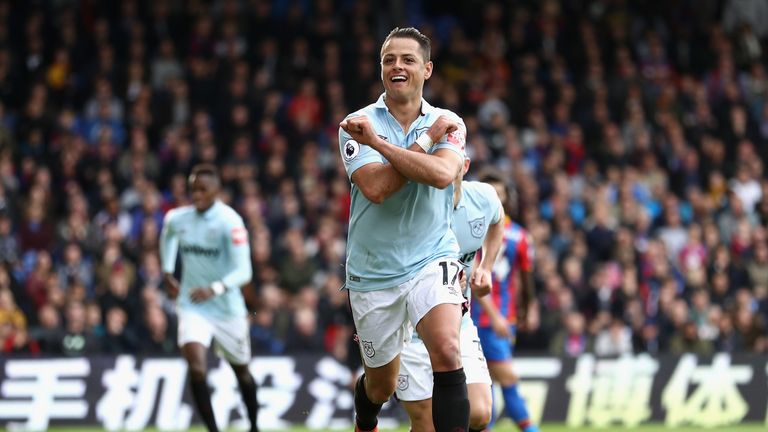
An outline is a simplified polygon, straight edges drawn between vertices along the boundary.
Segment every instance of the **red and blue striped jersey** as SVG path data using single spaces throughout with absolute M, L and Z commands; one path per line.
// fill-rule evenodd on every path
M 516 285 L 515 281 L 518 271 L 531 271 L 533 266 L 534 249 L 529 235 L 525 229 L 507 217 L 505 221 L 505 230 L 503 244 L 492 270 L 492 279 L 493 287 L 490 296 L 494 305 L 499 311 L 513 325 L 516 321 Z M 477 302 L 472 302 L 471 311 L 473 321 L 479 327 L 488 327 L 492 324 L 488 315 Z

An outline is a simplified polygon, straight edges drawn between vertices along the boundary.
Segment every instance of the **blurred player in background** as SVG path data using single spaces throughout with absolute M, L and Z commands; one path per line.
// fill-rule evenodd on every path
M 483 183 L 463 180 L 471 162 L 466 158 L 461 172 L 454 182 L 453 216 L 452 227 L 460 247 L 460 261 L 465 267 L 464 271 L 470 286 L 464 287 L 464 295 L 469 302 L 473 291 L 478 297 L 490 293 L 492 264 L 501 247 L 504 231 L 504 210 L 493 186 Z M 396 394 L 410 416 L 412 432 L 430 432 L 435 431 L 431 417 L 432 372 L 427 351 L 418 334 L 414 333 L 413 337 L 401 353 L 400 372 Z M 491 380 L 476 328 L 469 314 L 465 314 L 461 320 L 460 341 L 462 364 L 467 377 L 467 388 L 470 405 L 469 431 L 483 431 L 490 421 L 492 414 Z M 476 252 L 482 247 L 483 258 L 473 273 Z
M 250 282 L 252 275 L 251 257 L 247 231 L 241 218 L 232 208 L 217 199 L 221 181 L 216 166 L 201 164 L 194 167 L 189 179 L 193 205 L 181 207 L 167 212 L 161 234 L 160 250 L 165 282 L 171 299 L 178 297 L 178 342 L 189 367 L 188 372 L 192 394 L 200 416 L 209 431 L 218 431 L 212 408 L 207 380 L 207 351 L 213 339 L 219 354 L 229 362 L 235 374 L 251 424 L 251 431 L 257 431 L 257 388 L 248 368 L 251 356 L 247 311 L 241 290 L 242 286 Z M 181 254 L 182 269 L 181 283 L 173 276 L 178 250 Z
M 488 172 L 481 176 L 481 181 L 488 183 L 494 187 L 505 208 L 507 215 L 504 222 L 504 238 L 501 252 L 493 266 L 493 286 L 490 294 L 482 297 L 477 297 L 471 306 L 472 318 L 477 326 L 482 348 L 487 360 L 491 377 L 501 385 L 505 409 L 510 418 L 518 425 L 523 432 L 538 432 L 538 428 L 531 424 L 526 404 L 519 393 L 517 383 L 518 379 L 513 370 L 512 357 L 517 327 L 516 279 L 518 274 L 521 282 L 520 323 L 525 324 L 529 306 L 534 294 L 533 277 L 533 245 L 527 232 L 519 225 L 511 220 L 514 210 L 514 206 L 505 182 L 501 176 L 492 172 Z
M 462 368 L 459 347 L 459 331 L 463 298 L 459 281 L 458 243 L 450 228 L 453 199 L 453 181 L 462 168 L 466 129 L 460 118 L 450 111 L 432 107 L 422 97 L 424 81 L 432 75 L 430 40 L 415 28 L 395 28 L 386 38 L 381 49 L 381 76 L 385 91 L 378 101 L 346 117 L 340 124 L 339 137 L 340 152 L 352 184 L 346 267 L 346 283 L 365 371 L 355 385 L 355 429 L 363 431 L 377 430 L 378 416 L 382 406 L 394 394 L 400 363 L 399 356 L 406 338 L 410 338 L 409 322 L 416 327 L 427 349 L 433 370 L 432 417 L 438 432 L 465 432 L 468 426 L 469 410 L 465 373 Z

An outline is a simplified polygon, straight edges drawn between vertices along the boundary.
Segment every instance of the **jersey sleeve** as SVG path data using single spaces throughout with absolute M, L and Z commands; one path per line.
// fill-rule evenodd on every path
M 464 160 L 466 153 L 466 139 L 467 129 L 462 119 L 454 114 L 449 112 L 450 116 L 460 124 L 457 130 L 445 135 L 443 139 L 435 144 L 430 150 L 430 153 L 434 153 L 436 150 L 446 148 L 456 153 Z
M 361 144 L 355 140 L 345 131 L 339 127 L 339 142 L 340 152 L 347 174 L 350 179 L 355 171 L 365 165 L 372 163 L 384 163 L 384 159 L 379 152 L 367 145 Z
M 165 215 L 159 241 L 159 249 L 162 271 L 165 273 L 172 273 L 175 271 L 175 267 L 179 243 L 176 231 L 175 232 L 174 221 L 176 212 L 172 210 Z
M 517 263 L 521 271 L 531 272 L 533 268 L 534 250 L 532 240 L 526 231 L 522 231 L 520 240 L 517 245 L 518 249 L 516 254 L 517 258 Z
M 251 281 L 252 275 L 252 267 L 250 245 L 248 233 L 241 218 L 235 215 L 225 228 L 224 236 L 225 248 L 231 263 L 230 270 L 222 277 L 221 281 L 227 289 L 238 289 Z

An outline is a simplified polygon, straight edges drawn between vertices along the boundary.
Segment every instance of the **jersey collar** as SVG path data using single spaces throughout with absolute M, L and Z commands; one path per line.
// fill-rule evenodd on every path
M 436 109 L 432 105 L 427 102 L 423 97 L 421 100 L 421 115 L 423 116 L 431 113 Z M 385 99 L 386 93 L 382 93 L 378 99 L 374 104 L 374 108 L 388 110 L 388 108 L 385 103 Z
M 198 215 L 201 217 L 207 220 L 213 218 L 218 208 L 221 204 L 221 200 L 216 200 L 206 211 Z

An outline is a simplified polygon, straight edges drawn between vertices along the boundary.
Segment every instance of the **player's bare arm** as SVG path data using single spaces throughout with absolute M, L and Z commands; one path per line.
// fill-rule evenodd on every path
M 172 274 L 168 273 L 164 273 L 163 278 L 167 293 L 169 298 L 172 300 L 176 299 L 179 293 L 180 287 L 179 282 Z
M 370 163 L 356 170 L 352 175 L 352 182 L 358 186 L 365 197 L 370 201 L 376 204 L 380 204 L 387 198 L 401 189 L 409 180 L 397 171 L 391 164 L 375 163 Z M 413 144 L 408 150 L 424 152 L 418 144 Z
M 454 152 L 446 149 L 439 149 L 432 155 L 425 154 L 422 149 L 415 151 L 397 146 L 389 143 L 378 136 L 365 116 L 351 118 L 341 122 L 340 127 L 361 144 L 368 145 L 380 153 L 387 159 L 395 170 L 407 179 L 442 189 L 451 184 L 461 168 L 463 162 L 460 156 Z M 458 129 L 458 123 L 444 116 L 440 116 L 427 132 L 434 143 L 440 141 L 442 137 Z M 363 178 L 355 179 L 353 174 L 353 181 L 360 186 L 365 194 L 365 187 L 360 185 L 369 179 L 376 183 L 382 179 L 367 175 Z M 403 182 L 392 193 L 402 187 Z
M 509 324 L 492 302 L 491 297 L 487 295 L 479 298 L 475 297 L 475 300 L 487 314 L 489 316 L 491 323 L 491 327 L 498 336 L 507 338 L 511 337 L 511 334 Z
M 478 298 L 488 295 L 491 291 L 492 287 L 492 268 L 496 258 L 498 256 L 504 237 L 504 211 L 502 206 L 500 206 L 499 214 L 500 213 L 498 222 L 489 226 L 487 234 L 483 242 L 481 261 L 474 272 L 470 282 L 470 287 L 474 296 Z

